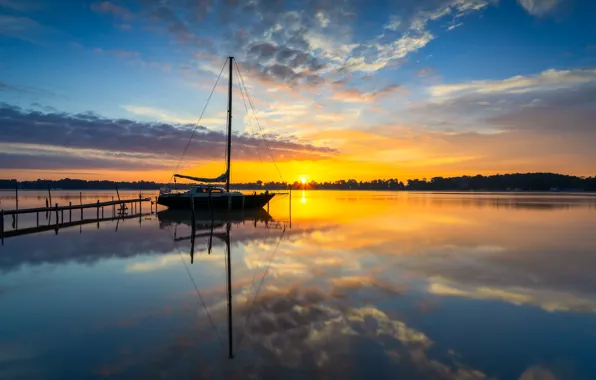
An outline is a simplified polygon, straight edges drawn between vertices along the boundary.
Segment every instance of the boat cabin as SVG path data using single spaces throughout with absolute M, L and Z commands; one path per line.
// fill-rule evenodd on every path
M 219 194 L 224 193 L 226 192 L 224 188 L 219 186 L 197 185 L 198 186 L 193 186 L 191 190 L 191 193 L 196 194 L 203 194 L 208 195 L 210 191 L 211 193 L 212 194 Z

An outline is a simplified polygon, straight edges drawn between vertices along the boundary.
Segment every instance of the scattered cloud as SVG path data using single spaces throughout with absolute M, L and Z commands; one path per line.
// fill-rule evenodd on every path
M 448 97 L 456 95 L 460 96 L 463 94 L 491 94 L 504 93 L 517 94 L 541 91 L 548 91 L 574 87 L 580 84 L 592 83 L 596 83 L 596 69 L 583 69 L 561 70 L 550 69 L 538 74 L 529 76 L 516 76 L 502 80 L 491 80 L 473 81 L 464 83 L 440 85 L 434 86 L 429 89 L 430 94 L 434 97 Z
M 400 85 L 388 85 L 380 90 L 372 92 L 362 92 L 356 89 L 349 89 L 341 90 L 336 92 L 332 94 L 332 99 L 338 100 L 346 102 L 365 103 L 374 101 L 378 100 L 383 97 L 387 96 L 400 90 L 403 87 Z
M 436 69 L 432 67 L 425 67 L 418 70 L 417 73 L 420 77 L 426 77 L 436 72 Z
M 0 124 L 2 128 L 0 143 L 9 144 L 14 148 L 9 154 L 4 148 L 4 158 L 0 166 L 14 168 L 15 164 L 23 168 L 33 168 L 35 164 L 28 164 L 27 160 L 41 165 L 40 157 L 53 157 L 57 167 L 67 168 L 71 159 L 78 154 L 88 155 L 92 150 L 101 160 L 108 159 L 113 167 L 133 167 L 145 160 L 152 165 L 159 167 L 163 166 L 165 161 L 178 159 L 181 151 L 188 141 L 193 124 L 170 124 L 163 122 L 141 122 L 125 119 L 108 119 L 93 113 L 70 114 L 29 111 L 6 105 L 0 106 Z M 316 146 L 293 139 L 269 136 L 269 145 L 272 151 L 272 155 L 281 160 L 304 159 L 322 159 L 338 153 L 334 149 Z M 215 132 L 199 125 L 187 155 L 189 160 L 208 160 L 222 156 L 225 149 L 225 137 L 223 132 Z M 261 138 L 245 135 L 234 135 L 235 156 L 240 160 L 259 160 L 257 148 L 262 146 Z M 147 164 L 141 164 L 139 168 L 146 168 Z M 16 160 L 16 154 L 20 159 Z
M 411 31 L 421 33 L 426 30 L 428 23 L 435 21 L 447 16 L 452 17 L 453 20 L 458 20 L 471 13 L 480 11 L 497 2 L 497 0 L 421 0 L 423 1 L 412 2 L 400 8 L 400 15 L 390 15 L 390 20 L 385 26 L 386 29 L 394 31 Z
M 124 31 L 128 31 L 132 30 L 132 26 L 129 24 L 124 23 L 122 24 L 117 24 L 116 27 L 117 28 Z
M 4 35 L 10 37 L 19 39 L 36 44 L 44 45 L 48 39 L 56 35 L 57 32 L 50 28 L 46 27 L 34 20 L 28 17 L 20 17 L 0 14 L 0 35 Z
M 184 124 L 191 124 L 197 121 L 190 118 L 186 118 L 176 115 L 164 110 L 156 108 L 143 106 L 126 105 L 122 107 L 128 112 L 135 115 L 148 117 L 149 118 L 158 120 Z
M 556 7 L 560 4 L 561 0 L 517 0 L 522 7 L 529 13 L 534 16 L 544 16 L 550 13 L 556 9 Z
M 105 2 L 93 3 L 90 5 L 90 9 L 95 12 L 100 13 L 106 14 L 110 14 L 116 17 L 121 18 L 125 20 L 129 20 L 133 18 L 132 14 L 129 10 L 124 7 L 120 6 L 108 1 L 103 1 Z
M 8 8 L 11 9 L 22 12 L 35 11 L 40 9 L 41 7 L 39 4 L 32 1 L 26 0 L 0 0 L 0 7 Z
M 144 59 L 139 52 L 133 51 L 116 49 L 112 50 L 107 50 L 100 48 L 95 48 L 90 51 L 96 54 L 104 54 L 113 56 L 141 66 L 159 69 L 165 72 L 169 72 L 171 69 L 171 64 L 164 62 L 152 61 Z
M 461 26 L 463 26 L 463 22 L 459 22 L 461 23 L 456 23 L 449 26 L 447 30 L 450 31 L 451 31 Z

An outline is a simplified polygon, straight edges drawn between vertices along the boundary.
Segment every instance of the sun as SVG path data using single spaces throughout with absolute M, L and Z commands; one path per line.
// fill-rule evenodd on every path
M 307 181 L 306 178 L 304 178 L 304 177 L 300 179 L 302 184 L 306 184 Z

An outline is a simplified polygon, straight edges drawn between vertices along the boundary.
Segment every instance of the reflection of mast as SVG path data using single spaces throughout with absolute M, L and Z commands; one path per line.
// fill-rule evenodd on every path
M 196 234 L 196 223 L 191 222 L 191 236 L 179 238 L 175 237 L 175 241 L 190 239 L 191 243 L 190 253 L 191 259 L 191 265 L 194 260 L 194 255 L 195 241 L 196 237 L 202 237 L 209 236 L 208 252 L 211 253 L 212 241 L 213 236 L 216 236 L 225 242 L 226 250 L 226 265 L 227 269 L 226 274 L 227 299 L 228 309 L 228 356 L 230 359 L 234 359 L 233 350 L 233 333 L 232 298 L 232 286 L 231 279 L 232 275 L 231 270 L 231 251 L 230 236 L 231 224 L 228 220 L 226 227 L 225 233 L 213 233 L 214 222 L 211 225 L 208 233 Z
M 220 233 L 221 229 L 214 231 L 214 228 L 224 227 L 224 221 L 222 217 L 218 220 L 210 219 L 209 222 L 205 221 L 198 223 L 193 214 L 189 221 L 180 214 L 178 219 L 174 213 L 159 212 L 160 222 L 165 222 L 169 214 L 171 214 L 168 224 L 175 224 L 174 238 L 174 242 L 190 240 L 191 245 L 190 249 L 191 265 L 194 261 L 195 245 L 197 238 L 203 238 L 208 237 L 208 252 L 211 252 L 213 237 L 217 238 L 225 243 L 225 253 L 227 300 L 228 334 L 228 356 L 230 360 L 234 358 L 233 345 L 234 341 L 233 334 L 232 281 L 231 258 L 231 223 L 253 219 L 255 229 L 258 221 L 262 221 L 267 229 L 282 229 L 282 234 L 269 260 L 269 263 L 264 273 L 255 295 L 256 298 L 271 261 L 285 233 L 285 226 L 278 222 L 274 223 L 270 223 L 271 217 L 267 214 L 268 218 L 251 217 L 239 219 L 234 219 L 228 218 L 225 222 L 225 230 Z M 214 324 L 213 321 L 188 268 L 183 258 L 181 257 L 199 298 L 218 337 L 222 338 Z M 177 226 L 182 223 L 189 225 L 192 233 L 188 236 L 177 237 Z M 239 347 L 242 343 L 243 334 L 237 344 Z
M 226 225 L 226 239 L 227 273 L 227 281 L 228 303 L 228 333 L 229 355 L 229 359 L 234 358 L 233 353 L 233 336 L 232 313 L 232 292 L 231 275 L 232 277 L 231 268 L 231 257 L 230 234 L 230 221 Z

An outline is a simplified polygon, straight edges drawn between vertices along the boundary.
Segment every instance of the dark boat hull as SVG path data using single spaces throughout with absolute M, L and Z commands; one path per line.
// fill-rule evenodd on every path
M 258 194 L 239 196 L 235 195 L 229 197 L 225 196 L 213 197 L 194 197 L 193 200 L 195 210 L 227 210 L 258 209 L 262 208 L 273 198 L 275 194 L 271 193 L 265 194 Z M 191 209 L 191 204 L 188 196 L 180 195 L 181 196 L 171 195 L 158 197 L 157 203 L 172 209 Z

